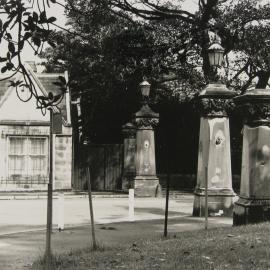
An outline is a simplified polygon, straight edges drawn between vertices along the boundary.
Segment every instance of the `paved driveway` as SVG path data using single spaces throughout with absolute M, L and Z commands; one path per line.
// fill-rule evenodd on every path
M 8 233 L 27 230 L 29 229 L 44 228 L 46 223 L 46 199 L 37 199 L 35 200 L 0 200 L 0 235 Z M 124 221 L 128 221 L 128 198 L 93 198 L 93 204 L 96 223 L 107 223 Z M 90 218 L 88 198 L 65 198 L 64 203 L 64 221 L 66 225 L 76 225 L 89 223 Z M 140 220 L 157 219 L 164 217 L 165 198 L 135 198 L 135 219 Z M 190 195 L 183 195 L 183 197 L 176 200 L 170 200 L 170 217 L 179 217 L 185 215 L 191 215 L 192 211 L 192 203 L 193 197 Z M 53 205 L 53 223 L 57 226 L 58 218 L 58 200 L 54 198 Z
M 28 269 L 33 261 L 44 254 L 45 244 L 46 200 L 12 200 L 8 201 L 0 201 L 0 270 L 15 270 Z M 105 245 L 111 246 L 116 245 L 131 245 L 133 241 L 154 237 L 161 237 L 163 233 L 164 221 L 164 210 L 165 198 L 143 198 L 135 199 L 135 222 L 127 222 L 128 218 L 128 198 L 96 198 L 93 200 L 96 224 L 96 232 L 98 241 Z M 54 229 L 52 236 L 52 245 L 54 253 L 59 253 L 68 252 L 73 249 L 83 248 L 90 245 L 91 242 L 89 220 L 89 207 L 87 198 L 67 198 L 64 203 L 65 209 L 65 223 L 69 225 L 61 233 Z M 204 228 L 204 218 L 191 218 L 193 198 L 191 195 L 183 195 L 183 197 L 170 201 L 169 224 L 168 229 L 170 233 L 177 233 L 189 230 L 199 230 Z M 231 226 L 233 220 L 229 218 L 209 218 L 209 227 L 226 226 Z M 57 200 L 54 200 L 54 223 L 57 224 Z

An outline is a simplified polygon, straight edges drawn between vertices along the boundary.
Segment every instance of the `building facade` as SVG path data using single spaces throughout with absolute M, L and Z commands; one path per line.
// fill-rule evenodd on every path
M 9 80 L 0 81 L 0 191 L 19 191 L 46 190 L 49 177 L 50 114 L 48 110 L 44 115 L 37 107 L 36 101 L 33 96 L 28 102 L 24 102 L 19 99 L 18 94 L 22 99 L 27 100 L 29 93 L 27 89 L 21 89 L 17 91 L 15 87 L 11 85 Z M 72 188 L 73 149 L 72 142 L 72 130 L 70 118 L 70 102 L 69 93 L 66 93 L 63 99 L 57 107 L 57 109 L 60 113 L 58 120 L 60 126 L 61 134 L 53 134 L 53 147 L 52 151 L 53 155 L 53 189 L 67 190 Z M 64 74 L 56 74 L 36 73 L 27 64 L 27 69 L 35 85 L 38 95 L 46 96 L 49 92 L 56 93 L 59 89 L 56 83 L 60 75 L 64 77 Z

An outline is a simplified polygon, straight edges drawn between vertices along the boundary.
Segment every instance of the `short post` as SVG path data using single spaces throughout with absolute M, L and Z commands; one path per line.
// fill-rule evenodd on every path
M 166 194 L 165 212 L 165 216 L 164 229 L 164 237 L 167 237 L 167 233 L 168 229 L 167 231 L 168 223 L 168 214 L 169 202 L 169 198 L 170 182 L 170 172 L 168 172 L 167 177 Z
M 53 108 L 50 108 L 50 127 L 49 148 L 49 161 L 50 159 L 49 168 L 49 179 L 47 195 L 47 214 L 46 235 L 46 240 L 45 259 L 45 268 L 46 270 L 50 270 L 51 264 L 51 238 L 52 230 L 53 200 L 53 186 L 52 188 L 53 182 Z
M 134 222 L 135 221 L 134 208 L 134 189 L 129 189 L 129 220 L 130 222 Z
M 58 195 L 58 212 L 57 210 L 58 218 L 58 230 L 60 231 L 64 230 L 64 193 L 62 192 L 61 191 Z
M 96 250 L 97 248 L 96 240 L 95 235 L 95 231 L 94 218 L 93 207 L 92 200 L 91 187 L 90 170 L 88 166 L 87 168 L 87 181 L 88 187 L 89 203 L 90 212 L 91 224 L 91 229 L 92 237 L 93 249 Z
M 207 167 L 205 167 L 205 230 L 209 229 L 208 228 L 208 178 Z

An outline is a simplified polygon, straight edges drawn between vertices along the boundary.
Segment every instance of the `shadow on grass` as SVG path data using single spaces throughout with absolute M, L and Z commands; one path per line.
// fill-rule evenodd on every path
M 66 267 L 70 267 L 76 269 L 77 265 L 78 267 L 77 257 L 80 257 L 81 255 L 86 253 L 93 254 L 93 252 L 102 252 L 110 249 L 101 243 L 97 243 L 96 249 L 92 246 L 82 249 L 72 250 L 65 254 L 51 254 L 48 266 L 46 263 L 46 259 L 45 255 L 39 257 L 32 265 L 31 270 L 52 270 L 65 269 Z

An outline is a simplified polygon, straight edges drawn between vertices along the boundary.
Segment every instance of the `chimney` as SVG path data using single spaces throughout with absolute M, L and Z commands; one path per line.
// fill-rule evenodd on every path
M 33 72 L 37 73 L 37 68 L 35 62 L 36 61 L 25 61 L 25 63 L 26 63 L 30 66 L 33 71 Z

